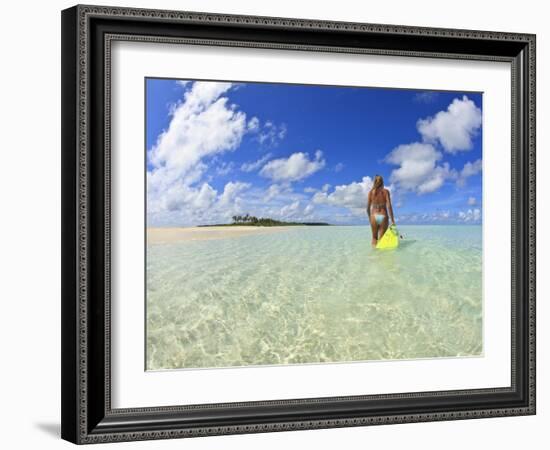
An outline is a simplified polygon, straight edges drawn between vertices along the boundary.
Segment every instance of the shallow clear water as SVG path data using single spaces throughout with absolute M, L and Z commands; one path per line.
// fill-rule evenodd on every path
M 399 249 L 382 251 L 370 249 L 370 228 L 359 226 L 331 226 L 327 227 L 292 227 L 275 233 L 204 241 L 191 241 L 148 246 L 147 254 L 147 369 L 215 367 L 466 356 L 479 355 L 482 351 L 482 226 L 402 226 L 398 228 L 405 237 Z

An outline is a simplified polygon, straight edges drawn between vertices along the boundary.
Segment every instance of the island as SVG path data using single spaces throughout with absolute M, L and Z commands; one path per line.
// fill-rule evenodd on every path
M 249 226 L 262 227 L 285 226 L 330 226 L 330 223 L 320 222 L 290 222 L 282 221 L 270 218 L 259 217 L 252 216 L 247 213 L 243 216 L 239 215 L 232 216 L 233 223 L 219 224 L 212 224 L 198 225 L 198 227 L 212 227 L 235 226 Z
M 168 244 L 177 242 L 235 238 L 250 235 L 256 235 L 277 233 L 308 226 L 329 226 L 329 223 L 319 222 L 288 222 L 277 220 L 270 218 L 259 218 L 247 214 L 243 216 L 234 215 L 232 223 L 199 225 L 195 226 L 169 227 L 147 227 L 147 245 Z

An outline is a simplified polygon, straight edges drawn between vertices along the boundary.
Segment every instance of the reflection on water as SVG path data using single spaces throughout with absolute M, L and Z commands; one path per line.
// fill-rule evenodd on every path
M 423 358 L 480 355 L 482 348 L 482 255 L 480 226 L 419 226 L 399 227 L 406 238 L 397 250 L 381 251 L 370 249 L 370 228 L 335 226 L 331 227 L 301 227 L 278 233 L 208 241 L 194 241 L 148 246 L 147 254 L 147 369 L 163 369 Z

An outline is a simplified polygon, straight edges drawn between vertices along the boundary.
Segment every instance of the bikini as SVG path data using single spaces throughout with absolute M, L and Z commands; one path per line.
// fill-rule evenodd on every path
M 374 217 L 377 224 L 380 226 L 386 217 L 386 215 L 384 214 L 374 213 Z M 371 207 L 375 209 L 381 209 L 385 207 L 385 204 L 383 203 L 375 203 L 371 204 Z

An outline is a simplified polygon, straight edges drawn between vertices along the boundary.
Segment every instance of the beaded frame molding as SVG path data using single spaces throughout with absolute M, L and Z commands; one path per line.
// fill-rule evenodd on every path
M 267 17 L 79 5 L 62 11 L 62 397 L 62 438 L 78 444 L 306 429 L 464 419 L 535 414 L 535 35 L 524 34 Z M 111 43 L 116 40 L 242 47 L 312 51 L 510 62 L 511 66 L 512 106 L 511 128 L 512 148 L 511 198 L 512 292 L 511 386 L 501 388 L 337 397 L 123 409 L 111 408 L 110 285 L 111 206 L 110 201 L 110 87 Z

